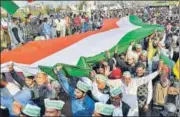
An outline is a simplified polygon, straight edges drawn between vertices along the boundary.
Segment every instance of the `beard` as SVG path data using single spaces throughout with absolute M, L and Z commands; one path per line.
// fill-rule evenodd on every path
M 111 100 L 111 104 L 115 106 L 116 107 L 120 106 L 120 102 L 112 101 Z
M 142 77 L 144 75 L 142 74 L 137 74 L 138 77 Z
M 153 47 L 156 48 L 158 47 L 158 44 L 153 43 Z

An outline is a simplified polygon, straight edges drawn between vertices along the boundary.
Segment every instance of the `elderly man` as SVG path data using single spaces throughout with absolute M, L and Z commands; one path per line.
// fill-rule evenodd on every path
M 54 80 L 50 82 L 50 81 L 47 74 L 43 72 L 39 72 L 39 74 L 38 72 L 35 78 L 35 80 L 39 88 L 39 97 L 42 97 L 43 100 L 41 101 L 44 101 L 44 98 L 58 98 L 58 96 L 59 90 L 61 86 L 60 85 L 57 81 Z
M 123 81 L 122 85 L 124 97 L 122 100 L 128 104 L 132 109 L 133 116 L 137 116 L 139 115 L 138 104 L 137 93 L 139 85 L 140 86 L 147 83 L 156 77 L 159 73 L 159 71 L 157 71 L 153 73 L 138 79 L 132 79 L 131 76 L 130 72 L 124 72 L 123 77 Z
M 141 78 L 133 78 L 132 80 L 132 77 L 129 71 L 127 71 L 123 73 L 123 77 L 122 80 L 109 80 L 108 83 L 111 87 L 113 87 L 115 83 L 116 85 L 118 81 L 119 88 L 120 87 L 122 87 L 123 95 L 124 95 L 122 99 L 122 101 L 123 101 L 129 105 L 131 108 L 133 117 L 134 116 L 138 116 L 139 114 L 138 106 L 138 102 L 137 95 L 138 87 L 149 82 L 150 81 L 151 81 L 160 73 L 162 68 L 160 67 L 159 66 L 159 70 L 155 72 Z
M 150 81 L 146 84 L 144 84 L 138 87 L 137 95 L 138 99 L 139 112 L 139 116 L 141 117 L 142 116 L 146 116 L 146 113 L 148 110 L 149 105 L 152 99 L 153 92 L 152 89 L 153 91 L 152 85 L 152 81 Z M 145 69 L 145 68 L 144 64 L 140 63 L 136 68 L 136 77 L 139 78 L 143 78 L 141 77 L 146 76 Z
M 106 104 L 100 103 L 102 102 L 98 102 L 96 103 L 95 104 L 95 108 L 94 112 L 92 116 L 96 116 L 94 117 L 101 116 L 99 117 L 108 116 L 112 116 L 113 112 L 115 108 L 113 105 Z
M 146 69 L 147 66 L 147 61 L 148 63 L 147 58 L 147 51 L 143 50 L 140 55 L 139 58 L 139 62 L 136 64 L 143 63 Z
M 139 58 L 140 53 L 141 55 L 142 50 L 142 46 L 139 44 L 137 44 L 135 45 L 136 51 L 133 51 L 132 49 L 135 43 L 134 41 L 133 44 L 132 42 L 128 49 L 127 54 L 127 56 L 133 56 L 133 57 L 135 61 L 136 64 Z
M 110 92 L 110 100 L 109 100 L 111 104 L 113 104 L 115 107 L 115 109 L 113 113 L 113 116 L 122 116 L 126 117 L 127 116 L 131 116 L 130 113 L 130 106 L 124 102 L 122 100 L 123 95 L 122 90 L 120 87 L 114 87 L 116 88 L 112 88 Z
M 125 58 L 123 59 L 119 57 L 117 53 L 118 47 L 117 45 L 114 55 L 114 59 L 115 57 L 117 67 L 119 67 L 123 72 L 126 71 L 130 71 L 133 75 L 135 72 L 135 65 L 136 65 L 134 57 L 131 55 L 126 56 L 127 61 L 126 59 L 125 61 Z
M 70 86 L 68 82 L 66 77 L 64 75 L 61 70 L 62 68 L 62 66 L 58 66 L 54 71 L 57 75 L 58 76 L 58 80 L 61 84 L 67 94 L 71 97 L 71 101 L 72 105 L 71 107 L 73 116 L 91 116 L 93 114 L 94 108 L 94 101 L 87 95 L 87 91 L 91 90 L 90 89 L 89 85 L 86 84 L 86 83 L 79 81 L 77 84 L 75 89 Z
M 46 99 L 44 101 L 45 106 L 46 110 L 45 108 L 45 112 L 44 116 L 51 117 L 58 117 L 63 116 L 61 113 L 61 111 L 65 103 L 64 102 L 60 100 Z

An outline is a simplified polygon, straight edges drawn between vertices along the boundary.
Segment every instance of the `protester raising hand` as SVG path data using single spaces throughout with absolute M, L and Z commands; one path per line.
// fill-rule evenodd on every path
M 96 74 L 96 72 L 94 70 L 90 72 L 90 78 L 93 78 L 91 79 L 95 78 Z
M 118 46 L 119 48 L 118 44 L 115 49 L 115 52 L 113 53 L 118 53 Z
M 133 43 L 132 41 L 130 45 L 133 46 L 134 46 L 135 42 L 133 40 Z
M 164 65 L 162 59 L 161 61 L 160 59 L 158 69 L 160 75 L 162 73 L 163 67 Z
M 105 71 L 104 75 L 108 77 L 111 73 L 110 68 L 108 65 L 106 68 L 105 66 Z
M 101 64 L 105 65 L 104 66 L 104 74 L 105 76 L 109 76 L 111 74 L 110 67 L 107 62 L 103 61 L 102 62 Z
M 150 35 L 149 39 L 151 39 L 156 35 L 157 31 L 156 29 L 154 33 Z
M 55 70 L 54 68 L 54 73 L 57 74 L 57 72 L 61 71 L 62 67 L 63 66 L 57 66 Z
M 110 59 L 111 58 L 110 53 L 111 52 L 107 51 L 105 52 L 108 59 Z
M 108 63 L 104 61 L 101 63 L 106 67 L 108 67 Z

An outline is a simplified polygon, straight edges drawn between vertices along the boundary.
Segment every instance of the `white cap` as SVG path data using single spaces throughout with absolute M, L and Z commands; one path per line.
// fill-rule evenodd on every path
M 131 73 L 129 71 L 125 71 L 123 74 L 124 77 L 131 77 Z

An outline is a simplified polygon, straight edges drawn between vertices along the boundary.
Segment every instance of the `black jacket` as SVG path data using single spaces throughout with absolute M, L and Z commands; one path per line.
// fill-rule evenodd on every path
M 17 72 L 13 70 L 13 71 L 10 72 L 11 75 L 15 81 L 19 84 L 21 89 L 24 87 L 22 86 L 28 86 L 24 83 L 26 82 L 18 76 Z
M 122 100 L 122 105 L 123 117 L 127 117 L 127 116 L 129 112 L 130 106 L 124 102 Z
M 123 117 L 127 117 L 128 114 L 130 109 L 130 106 L 126 103 L 122 101 L 122 107 Z M 111 104 L 110 98 L 107 102 L 107 104 Z

